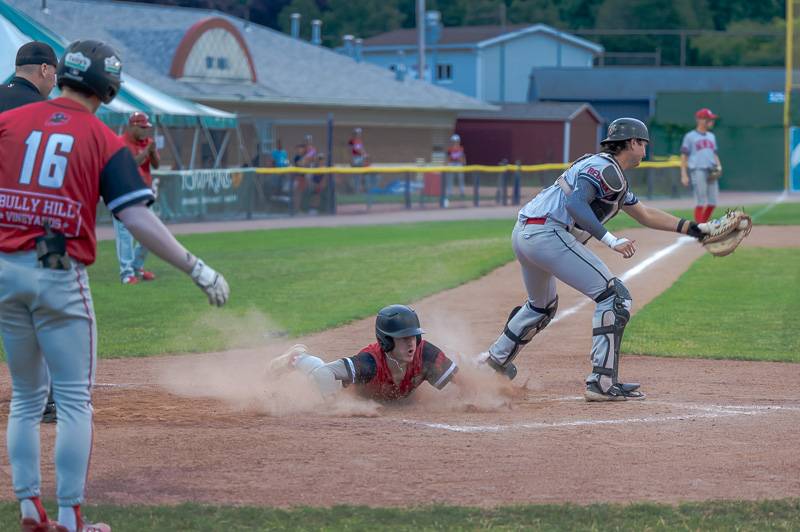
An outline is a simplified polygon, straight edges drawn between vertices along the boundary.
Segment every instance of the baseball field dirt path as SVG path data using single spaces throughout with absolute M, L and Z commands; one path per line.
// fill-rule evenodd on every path
M 464 362 L 459 382 L 438 393 L 424 385 L 409 403 L 384 407 L 347 396 L 335 403 L 322 404 L 300 375 L 277 376 L 265 372 L 268 361 L 289 345 L 279 340 L 257 349 L 195 355 L 100 361 L 95 395 L 96 431 L 88 495 L 93 502 L 157 504 L 188 501 L 272 506 L 358 504 L 403 506 L 436 502 L 488 506 L 527 502 L 674 501 L 714 499 L 756 499 L 800 496 L 800 468 L 796 443 L 800 438 L 800 364 L 763 363 L 624 356 L 622 366 L 623 378 L 642 382 L 646 401 L 586 404 L 580 396 L 587 371 L 592 306 L 578 293 L 561 285 L 559 317 L 519 357 L 520 376 L 511 385 Z M 513 262 L 478 280 L 415 302 L 430 340 L 452 354 L 472 355 L 486 348 L 500 330 L 509 310 L 524 298 L 518 267 Z M 698 246 L 670 234 L 633 229 L 623 233 L 641 243 L 637 255 L 628 262 L 599 247 L 594 248 L 632 290 L 635 311 L 671 285 L 701 253 Z M 373 337 L 373 320 L 367 319 L 297 340 L 328 360 L 354 352 Z M 799 227 L 755 227 L 745 246 L 800 246 Z M 54 426 L 42 426 L 45 497 L 53 498 L 52 446 Z M 4 427 L 10 392 L 6 366 L 0 370 L 1 423 Z M 8 462 L 2 448 L 0 497 L 12 500 Z

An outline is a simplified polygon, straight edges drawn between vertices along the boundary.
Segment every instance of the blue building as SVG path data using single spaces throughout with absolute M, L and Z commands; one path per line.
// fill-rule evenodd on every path
M 595 57 L 603 52 L 602 46 L 543 24 L 530 25 L 446 27 L 428 37 L 425 78 L 435 84 L 487 102 L 528 102 L 529 73 L 536 67 L 592 67 Z M 378 35 L 364 41 L 359 53 L 365 61 L 396 71 L 407 72 L 416 78 L 417 62 L 417 32 L 413 29 L 401 29 Z

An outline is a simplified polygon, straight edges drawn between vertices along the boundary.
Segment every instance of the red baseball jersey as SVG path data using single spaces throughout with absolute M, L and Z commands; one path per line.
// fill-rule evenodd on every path
M 7 252 L 30 250 L 35 247 L 35 239 L 43 234 L 44 224 L 49 222 L 51 229 L 67 236 L 67 253 L 74 259 L 87 265 L 94 263 L 96 252 L 95 224 L 97 204 L 101 196 L 111 212 L 115 214 L 133 204 L 153 201 L 152 191 L 142 180 L 132 155 L 114 133 L 80 103 L 63 98 L 32 104 L 0 114 L 0 251 Z
M 150 143 L 154 142 L 152 138 L 147 138 L 140 140 L 136 140 L 126 132 L 119 136 L 120 140 L 128 147 L 134 157 L 138 156 L 139 154 L 147 149 Z M 152 180 L 150 160 L 148 156 L 139 166 L 139 171 L 146 185 L 152 187 Z
M 347 142 L 351 149 L 351 154 L 354 156 L 362 156 L 366 154 L 365 150 L 365 146 L 363 140 L 354 137 Z
M 460 163 L 465 154 L 463 147 L 460 145 L 456 146 L 449 146 L 447 149 L 447 156 L 448 162 L 452 163 L 456 163 L 456 162 Z
M 425 380 L 438 389 L 442 389 L 452 378 L 457 370 L 457 365 L 451 360 L 435 345 L 422 340 L 417 347 L 412 360 L 407 367 L 406 372 L 400 383 L 394 383 L 385 353 L 377 342 L 366 346 L 355 356 L 343 359 L 347 368 L 351 383 L 357 385 L 360 392 L 371 398 L 379 400 L 394 400 L 406 397 Z

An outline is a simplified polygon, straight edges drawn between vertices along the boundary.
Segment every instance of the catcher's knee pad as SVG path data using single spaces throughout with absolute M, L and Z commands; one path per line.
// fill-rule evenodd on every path
M 506 366 L 515 358 L 523 346 L 527 344 L 542 330 L 551 322 L 556 313 L 558 305 L 558 296 L 544 308 L 534 307 L 529 300 L 525 305 L 516 307 L 512 311 L 509 316 L 502 335 L 507 341 L 502 343 L 506 346 L 505 353 L 496 353 L 491 349 L 492 354 L 496 359 L 498 354 L 506 356 L 501 365 Z
M 618 382 L 619 354 L 621 342 L 625 327 L 630 319 L 630 311 L 632 300 L 630 293 L 623 283 L 617 278 L 613 278 L 608 284 L 607 289 L 594 299 L 598 303 L 593 322 L 593 340 L 592 351 L 593 373 L 609 377 L 612 384 Z

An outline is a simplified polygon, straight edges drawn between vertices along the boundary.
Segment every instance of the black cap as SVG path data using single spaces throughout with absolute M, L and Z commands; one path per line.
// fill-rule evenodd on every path
M 57 66 L 58 60 L 54 51 L 49 45 L 43 42 L 36 41 L 32 41 L 20 47 L 16 56 L 16 66 L 20 66 L 32 64 L 36 65 L 45 64 Z

